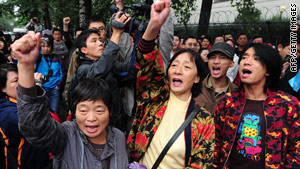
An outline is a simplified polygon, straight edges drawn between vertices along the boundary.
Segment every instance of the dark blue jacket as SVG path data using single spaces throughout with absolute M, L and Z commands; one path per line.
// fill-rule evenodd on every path
M 0 98 L 0 126 L 5 136 L 8 138 L 8 144 L 7 149 L 14 155 L 14 160 L 11 155 L 7 155 L 8 169 L 17 169 L 17 166 L 16 162 L 18 158 L 18 151 L 21 151 L 21 159 L 20 161 L 22 169 L 43 169 L 52 162 L 49 159 L 49 154 L 45 151 L 35 148 L 28 143 L 20 132 L 18 128 L 18 117 L 16 100 L 11 98 L 9 99 L 4 98 Z M 3 141 L 3 134 L 0 132 L 1 141 Z M 21 146 L 20 150 L 17 149 Z

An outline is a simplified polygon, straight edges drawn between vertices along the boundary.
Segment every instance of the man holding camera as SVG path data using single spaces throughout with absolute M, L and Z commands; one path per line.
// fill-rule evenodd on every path
M 42 31 L 42 26 L 43 25 L 39 24 L 39 20 L 38 17 L 34 16 L 36 17 L 33 17 L 31 18 L 29 23 L 26 23 L 28 24 L 24 27 L 29 31 L 40 32 Z
M 59 56 L 52 52 L 53 50 L 53 41 L 52 37 L 43 37 L 42 39 L 41 46 L 41 50 L 42 52 L 37 59 L 36 64 L 36 71 L 42 74 L 43 75 L 41 81 L 42 86 L 45 90 L 48 97 L 50 101 L 50 110 L 54 111 L 54 112 L 58 113 L 58 111 L 60 100 L 60 89 L 64 88 L 64 84 L 66 77 L 66 70 L 65 65 L 63 59 Z

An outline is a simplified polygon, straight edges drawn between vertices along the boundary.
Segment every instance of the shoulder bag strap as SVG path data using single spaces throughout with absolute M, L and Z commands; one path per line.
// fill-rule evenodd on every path
M 164 148 L 160 154 L 156 161 L 152 167 L 152 169 L 156 169 L 159 165 L 168 151 L 172 145 L 183 131 L 188 125 L 192 120 L 196 114 L 197 114 L 200 109 L 199 105 L 198 104 L 195 108 L 184 122 L 175 133 Z

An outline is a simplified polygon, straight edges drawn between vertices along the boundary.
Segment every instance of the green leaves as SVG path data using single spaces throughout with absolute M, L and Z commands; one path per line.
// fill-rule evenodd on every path
M 261 12 L 260 10 L 255 7 L 255 1 L 253 0 L 231 0 L 231 6 L 236 8 L 238 12 L 238 14 L 235 20 L 236 22 L 241 23 L 247 23 L 256 22 L 260 20 Z
M 179 23 L 184 24 L 186 25 L 188 22 L 192 14 L 192 12 L 196 10 L 197 9 L 196 0 L 172 0 L 171 6 L 175 11 L 175 15 Z

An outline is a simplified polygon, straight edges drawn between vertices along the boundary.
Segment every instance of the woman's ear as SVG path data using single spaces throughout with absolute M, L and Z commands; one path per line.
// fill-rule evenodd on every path
M 199 83 L 200 79 L 200 78 L 201 77 L 197 76 L 194 81 L 194 83 Z

